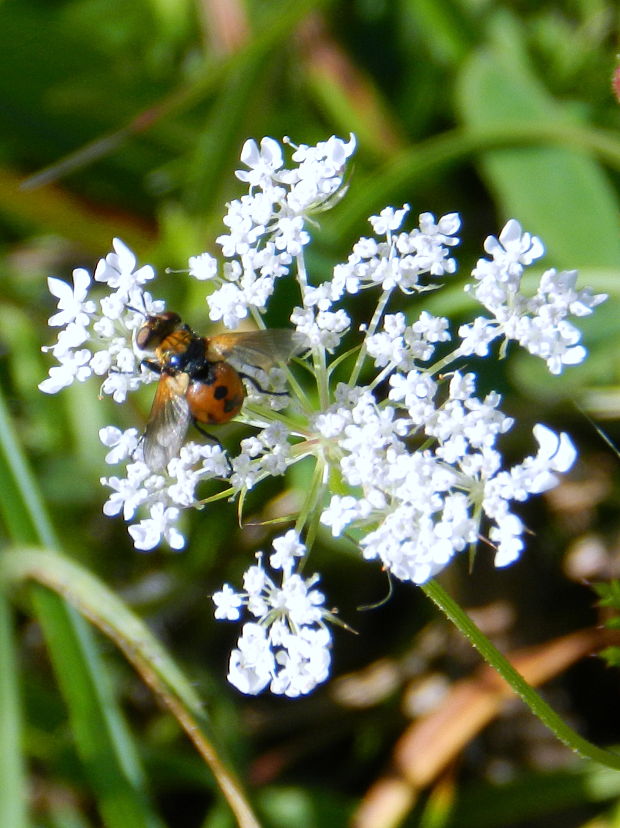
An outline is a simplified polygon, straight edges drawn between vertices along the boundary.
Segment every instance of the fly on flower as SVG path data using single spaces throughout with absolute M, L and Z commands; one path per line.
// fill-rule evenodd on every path
M 250 381 L 260 392 L 265 392 L 254 377 L 236 368 L 227 360 L 232 357 L 242 365 L 267 370 L 276 363 L 286 361 L 304 345 L 299 334 L 289 329 L 270 329 L 247 332 L 230 332 L 203 338 L 186 325 L 175 311 L 149 315 L 136 334 L 136 345 L 140 350 L 154 352 L 155 359 L 143 359 L 142 364 L 160 375 L 144 437 L 144 460 L 151 471 L 158 471 L 166 467 L 169 461 L 179 453 L 189 427 L 192 422 L 202 431 L 200 424 L 212 425 L 226 423 L 239 413 L 246 395 L 244 380 Z

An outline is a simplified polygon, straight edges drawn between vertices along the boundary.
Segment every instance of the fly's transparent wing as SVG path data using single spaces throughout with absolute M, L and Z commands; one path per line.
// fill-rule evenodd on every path
M 179 454 L 192 419 L 185 395 L 189 381 L 188 374 L 180 374 L 173 376 L 162 374 L 159 381 L 144 435 L 144 461 L 151 471 L 156 472 L 163 470 L 171 459 Z
M 248 332 L 236 332 L 225 333 L 206 338 L 206 356 L 208 360 L 215 362 L 225 360 L 233 356 L 237 362 L 267 370 L 278 362 L 285 362 L 305 347 L 305 338 L 296 331 L 288 329 L 267 329 Z

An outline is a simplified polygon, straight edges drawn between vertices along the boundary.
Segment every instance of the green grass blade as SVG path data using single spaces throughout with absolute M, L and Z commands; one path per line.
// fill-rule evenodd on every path
M 57 596 L 37 587 L 33 595 L 34 606 L 44 632 L 59 685 L 70 712 L 72 730 L 87 776 L 90 781 L 106 826 L 162 828 L 163 824 L 149 804 L 144 777 L 131 737 L 116 705 L 105 668 L 93 643 L 91 631 L 81 618 Z
M 238 782 L 218 753 L 212 742 L 200 699 L 195 693 L 190 683 L 141 620 L 102 582 L 74 561 L 58 553 L 30 548 L 21 548 L 5 553 L 0 568 L 0 574 L 6 582 L 15 584 L 32 579 L 59 593 L 102 631 L 112 639 L 186 731 L 209 766 L 235 814 L 240 825 L 249 827 L 257 824 Z M 66 687 L 66 693 L 76 695 L 76 703 L 98 688 Z M 67 672 L 68 685 L 75 685 L 72 674 Z M 101 699 L 102 710 L 106 710 L 107 700 Z
M 68 706 L 77 746 L 107 828 L 160 828 L 161 822 L 147 802 L 142 772 L 125 725 L 107 684 L 105 668 L 99 657 L 89 628 L 81 618 L 57 596 L 38 588 L 32 590 L 35 610 L 47 640 L 58 680 Z M 0 395 L 0 478 L 4 482 L 0 489 L 0 511 L 5 521 L 9 535 L 17 542 L 25 543 L 38 542 L 48 545 L 54 542 L 53 531 L 47 518 L 34 480 L 19 449 L 18 441 L 3 400 Z M 2 719 L 14 712 L 8 707 L 0 712 Z
M 334 219 L 321 224 L 319 234 L 327 243 L 334 244 L 339 237 L 351 235 L 366 218 L 389 204 L 399 206 L 406 192 L 449 167 L 461 164 L 481 154 L 485 157 L 495 151 L 501 152 L 508 148 L 515 152 L 529 153 L 533 147 L 545 144 L 553 148 L 559 146 L 574 148 L 585 154 L 596 156 L 616 170 L 620 170 L 620 140 L 616 134 L 574 124 L 570 126 L 558 123 L 524 121 L 516 125 L 502 123 L 451 130 L 421 142 L 401 152 L 366 176 L 358 175 L 352 183 L 350 195 L 334 211 Z
M 119 149 L 130 137 L 140 134 L 154 125 L 174 116 L 200 102 L 227 83 L 229 75 L 246 62 L 267 54 L 270 50 L 279 48 L 305 16 L 330 5 L 334 0 L 282 0 L 282 2 L 270 4 L 253 36 L 241 50 L 223 59 L 209 58 L 204 61 L 201 72 L 189 83 L 185 83 L 133 117 L 129 122 L 88 142 L 59 160 L 40 170 L 22 183 L 29 189 L 37 188 L 55 181 L 87 166 Z
M 11 628 L 12 624 L 11 613 L 4 591 L 0 591 L 0 778 L 3 782 L 0 786 L 0 825 L 21 828 L 27 825 L 24 770 L 21 752 L 21 731 L 16 660 Z

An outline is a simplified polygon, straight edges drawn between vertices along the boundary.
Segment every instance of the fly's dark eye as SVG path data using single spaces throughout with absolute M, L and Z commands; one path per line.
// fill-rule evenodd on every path
M 139 349 L 144 350 L 149 350 L 153 339 L 153 328 L 149 325 L 145 325 L 139 329 L 136 338 L 136 344 Z

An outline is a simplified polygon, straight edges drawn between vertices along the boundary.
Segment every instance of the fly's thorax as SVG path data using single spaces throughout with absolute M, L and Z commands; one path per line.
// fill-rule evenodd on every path
M 205 362 L 205 348 L 203 339 L 192 332 L 188 327 L 184 326 L 168 336 L 156 350 L 156 354 L 163 367 L 169 370 L 186 372 L 192 376 L 202 370 Z

